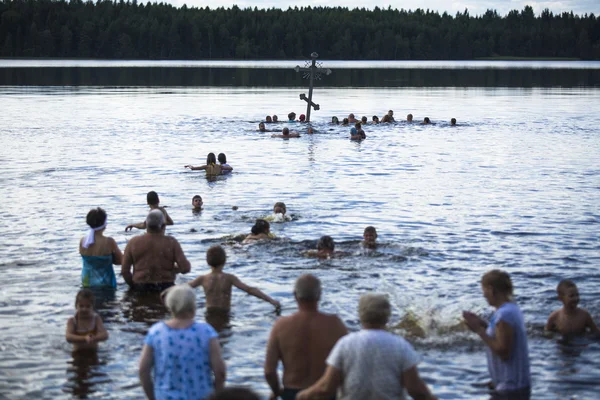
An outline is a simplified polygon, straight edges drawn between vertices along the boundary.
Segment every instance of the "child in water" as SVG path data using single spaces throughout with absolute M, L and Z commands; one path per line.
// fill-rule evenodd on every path
M 270 233 L 270 224 L 266 220 L 262 219 L 257 219 L 255 225 L 252 227 L 251 232 L 244 240 L 245 241 L 241 242 L 245 244 L 254 241 L 265 239 L 270 239 L 273 237 Z
M 310 250 L 305 254 L 310 257 L 325 258 L 331 258 L 335 253 L 335 242 L 331 236 L 326 235 L 321 237 L 317 243 L 317 250 Z
M 193 210 L 193 211 L 198 212 L 202 211 L 202 207 L 203 203 L 202 199 L 200 195 L 195 195 L 192 200 Z
M 218 158 L 222 171 L 222 174 L 225 175 L 231 173 L 233 169 L 227 162 L 226 155 L 223 153 L 219 153 Z
M 231 299 L 232 285 L 275 306 L 278 311 L 281 307 L 279 302 L 275 300 L 258 289 L 247 285 L 240 281 L 235 275 L 224 273 L 223 269 L 226 262 L 226 254 L 223 248 L 219 244 L 209 248 L 206 254 L 206 260 L 211 269 L 211 273 L 199 276 L 188 284 L 193 288 L 200 286 L 204 289 L 206 300 L 206 304 L 207 312 L 214 311 L 228 311 L 231 306 Z
M 562 280 L 557 287 L 558 298 L 563 304 L 562 308 L 553 312 L 550 316 L 545 327 L 546 331 L 552 331 L 557 332 L 564 336 L 575 336 L 585 334 L 588 329 L 596 335 L 600 334 L 600 330 L 595 323 L 587 310 L 578 307 L 579 299 L 579 293 L 576 284 L 570 280 Z
M 369 226 L 364 229 L 363 237 L 363 241 L 362 243 L 365 248 L 373 249 L 377 247 L 376 238 L 377 240 L 377 232 L 374 226 Z
M 74 316 L 70 318 L 67 323 L 66 334 L 66 341 L 74 344 L 75 350 L 84 349 L 96 349 L 98 342 L 107 340 L 109 335 L 104 326 L 101 317 L 95 313 L 93 306 L 94 300 L 94 296 L 91 290 L 87 289 L 78 291 L 75 302 L 76 312 Z

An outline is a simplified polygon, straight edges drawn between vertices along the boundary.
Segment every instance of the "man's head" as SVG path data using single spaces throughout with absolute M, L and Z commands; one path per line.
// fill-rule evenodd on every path
M 455 126 L 457 121 L 456 122 L 456 118 L 451 118 L 451 125 L 454 126 Z
M 155 191 L 151 191 L 147 193 L 147 204 L 150 205 L 158 205 L 159 203 L 159 199 L 158 195 Z
M 290 112 L 288 115 L 288 118 L 290 121 L 294 121 L 296 117 L 296 114 L 294 112 Z
M 294 296 L 298 302 L 316 302 L 320 300 L 321 292 L 321 284 L 319 279 L 313 275 L 309 274 L 304 274 L 299 277 L 296 281 L 294 289 Z
M 407 122 L 412 122 L 413 120 L 413 116 L 412 114 L 408 114 L 407 117 Z
M 332 237 L 327 235 L 325 235 L 320 238 L 317 244 L 317 250 L 321 250 L 333 252 L 335 247 L 335 243 Z
M 146 227 L 148 232 L 160 232 L 165 225 L 164 220 L 164 215 L 162 211 L 157 209 L 149 212 L 146 218 Z
M 192 200 L 192 204 L 195 209 L 199 209 L 202 207 L 203 203 L 201 196 L 197 195 L 195 195 Z
M 278 122 L 278 117 L 277 115 L 273 115 L 272 120 L 274 122 Z
M 285 127 L 287 128 L 283 128 L 282 133 L 282 135 L 287 136 L 289 136 L 290 132 L 289 133 L 289 128 Z

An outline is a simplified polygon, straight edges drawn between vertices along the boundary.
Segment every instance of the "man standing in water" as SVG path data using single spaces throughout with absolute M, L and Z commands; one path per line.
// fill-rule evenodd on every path
M 341 320 L 335 315 L 325 314 L 318 311 L 318 304 L 321 293 L 321 285 L 319 279 L 312 275 L 307 274 L 299 277 L 295 283 L 294 294 L 298 307 L 298 311 L 290 316 L 280 318 L 273 326 L 267 346 L 266 357 L 264 368 L 265 377 L 272 391 L 271 400 L 279 397 L 284 400 L 293 400 L 299 391 L 310 386 L 318 380 L 324 372 L 326 367 L 325 360 L 338 339 L 347 334 L 347 329 Z M 277 366 L 280 359 L 283 363 L 283 389 L 280 387 Z
M 173 285 L 177 273 L 185 274 L 190 271 L 191 266 L 184 254 L 180 245 L 176 239 L 164 234 L 164 215 L 161 210 L 152 210 L 148 215 L 145 222 L 147 232 L 130 240 L 125 249 L 121 272 L 125 281 L 132 289 L 142 291 L 161 291 Z

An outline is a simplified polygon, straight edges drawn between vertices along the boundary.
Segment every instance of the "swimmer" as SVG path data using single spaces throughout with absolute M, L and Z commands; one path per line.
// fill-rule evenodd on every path
M 321 258 L 331 258 L 334 254 L 335 246 L 335 242 L 331 236 L 325 235 L 320 238 L 317 244 L 317 248 L 316 257 Z
M 366 248 L 373 249 L 377 247 L 376 238 L 377 240 L 377 232 L 374 226 L 369 226 L 364 229 L 362 245 Z
M 227 162 L 226 156 L 224 153 L 220 153 L 218 156 L 218 160 L 220 164 L 222 171 L 222 173 L 223 175 L 231 173 L 233 169 Z
M 306 122 L 305 119 L 306 121 L 306 116 L 303 114 L 301 114 L 299 118 L 299 122 Z
M 276 214 L 282 214 L 284 217 L 287 211 L 285 203 L 281 202 L 276 202 L 274 205 L 273 209 L 273 213 Z
M 288 127 L 284 128 L 283 127 L 282 134 L 274 134 L 270 137 L 275 138 L 295 138 L 300 137 L 299 133 L 297 132 L 291 132 L 291 134 Z
M 216 164 L 216 156 L 212 152 L 207 155 L 206 165 L 196 167 L 189 165 L 183 166 L 192 170 L 205 170 L 207 176 L 213 176 L 220 175 L 223 170 L 232 170 L 231 166 L 225 166 Z
M 389 110 L 387 114 L 389 116 L 390 122 L 395 122 L 395 119 L 393 117 L 393 110 Z
M 339 120 L 337 116 L 333 116 L 331 122 L 333 124 L 337 125 L 339 124 Z
M 265 123 L 264 122 L 260 122 L 258 126 L 258 131 L 261 132 L 271 132 L 271 130 L 267 130 L 265 127 Z
M 92 291 L 88 289 L 83 289 L 77 293 L 75 302 L 76 314 L 68 319 L 66 331 L 66 341 L 74 344 L 74 350 L 85 349 L 96 349 L 98 342 L 107 340 L 109 336 L 104 326 L 101 318 L 94 310 L 94 295 Z
M 388 116 L 387 114 L 383 116 L 381 120 L 381 123 L 390 123 L 392 122 L 389 116 L 389 114 Z
M 413 115 L 409 113 L 407 116 L 407 119 L 406 119 L 408 123 L 412 123 L 413 121 Z
M 374 115 L 373 114 L 372 120 L 372 124 L 379 124 L 380 122 L 378 116 Z
M 307 130 L 307 134 L 314 134 L 314 130 L 313 128 L 309 126 Z
M 356 122 L 355 127 L 351 129 L 350 134 L 350 139 L 353 140 L 362 140 L 366 138 L 366 135 L 362 129 L 361 124 L 362 123 Z
M 270 224 L 266 220 L 262 219 L 257 219 L 255 225 L 252 227 L 251 232 L 242 242 L 244 244 L 254 241 L 266 239 L 270 239 L 273 237 L 270 233 Z
M 267 115 L 265 119 L 266 124 L 267 123 L 271 123 L 273 122 L 271 116 Z
M 294 112 L 290 112 L 288 115 L 288 122 L 297 122 L 295 121 L 296 117 L 296 114 Z
M 557 332 L 564 336 L 576 336 L 585 334 L 588 329 L 595 335 L 600 335 L 600 330 L 593 320 L 590 314 L 587 310 L 578 307 L 580 299 L 578 289 L 575 283 L 570 280 L 562 280 L 557 287 L 558 298 L 563 304 L 562 308 L 551 313 L 544 329 L 550 331 Z
M 450 124 L 452 125 L 450 126 L 456 126 L 457 120 L 456 122 L 456 118 L 451 118 Z
M 273 115 L 272 119 L 273 123 L 277 123 L 278 121 L 278 117 L 277 115 Z
M 150 211 L 157 209 L 163 213 L 165 220 L 165 225 L 173 225 L 174 223 L 164 207 L 159 206 L 160 203 L 158 195 L 155 191 L 151 191 L 147 193 L 147 203 L 150 208 Z M 129 225 L 125 228 L 126 232 L 131 230 L 133 228 L 142 229 L 146 230 L 146 221 L 143 222 Z
M 363 116 L 361 119 L 361 123 L 364 125 L 368 123 L 368 120 L 366 116 Z
M 193 288 L 200 286 L 204 289 L 206 300 L 206 306 L 207 312 L 212 311 L 228 311 L 231 306 L 231 298 L 232 286 L 239 288 L 245 292 L 268 302 L 274 306 L 279 310 L 281 306 L 279 302 L 275 300 L 258 289 L 247 285 L 242 282 L 234 274 L 228 274 L 223 272 L 224 266 L 226 262 L 226 254 L 223 248 L 219 244 L 209 248 L 206 254 L 206 260 L 211 269 L 209 273 L 198 277 L 188 284 Z
M 193 208 L 192 210 L 196 212 L 198 212 L 202 211 L 203 207 L 202 209 L 203 202 L 202 199 L 200 195 L 194 195 L 192 201 Z
M 429 118 L 430 117 L 425 117 L 422 123 L 420 124 L 431 124 L 431 122 Z
M 359 122 L 355 119 L 355 115 L 352 113 L 351 112 L 348 116 L 348 122 L 354 124 L 357 122 Z
M 349 120 L 348 118 L 344 118 L 342 121 L 342 126 L 348 126 L 349 124 Z

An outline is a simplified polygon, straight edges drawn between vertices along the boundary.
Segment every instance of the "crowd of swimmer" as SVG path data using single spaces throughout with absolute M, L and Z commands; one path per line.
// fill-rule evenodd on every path
M 217 335 L 221 328 L 214 323 L 196 322 L 196 295 L 193 289 L 202 286 L 206 301 L 206 322 L 213 314 L 229 315 L 232 289 L 237 288 L 273 305 L 279 315 L 281 304 L 259 289 L 245 284 L 237 276 L 224 272 L 227 256 L 224 248 L 218 244 L 209 248 L 205 257 L 210 270 L 185 284 L 175 285 L 176 275 L 190 273 L 191 266 L 176 238 L 165 234 L 166 227 L 175 223 L 160 204 L 157 192 L 151 191 L 146 195 L 150 210 L 145 221 L 125 226 L 126 231 L 136 228 L 146 230 L 144 234 L 133 237 L 122 252 L 113 238 L 104 236 L 108 214 L 101 208 L 91 209 L 85 218 L 90 230 L 80 241 L 79 250 L 83 260 L 82 287 L 75 299 L 76 314 L 67 321 L 66 340 L 75 345 L 75 350 L 95 351 L 99 342 L 108 340 L 109 334 L 100 317 L 94 310 L 94 295 L 90 288 L 117 288 L 113 264 L 121 266 L 121 276 L 133 293 L 157 293 L 171 313 L 171 319 L 153 324 L 144 339 L 139 368 L 140 383 L 148 399 L 259 399 L 255 393 L 245 388 L 225 388 L 226 369 Z M 266 345 L 264 368 L 265 378 L 272 392 L 269 399 L 340 399 L 403 399 L 405 390 L 414 399 L 436 399 L 420 377 L 417 366 L 421 358 L 407 340 L 386 330 L 392 308 L 386 295 L 365 294 L 359 299 L 358 314 L 362 329 L 351 334 L 338 316 L 318 312 L 322 289 L 318 278 L 309 273 L 297 278 L 293 289 L 298 311 L 275 321 Z M 492 399 L 530 399 L 531 381 L 526 328 L 521 310 L 513 300 L 513 284 L 509 274 L 500 270 L 492 270 L 484 274 L 480 282 L 483 296 L 496 310 L 489 322 L 467 310 L 462 315 L 465 325 L 479 336 L 486 346 L 490 379 L 489 388 Z M 589 312 L 578 307 L 579 293 L 575 282 L 564 280 L 557 285 L 557 295 L 563 306 L 550 315 L 545 327 L 548 332 L 557 332 L 566 337 L 582 335 L 589 331 L 596 335 L 600 333 Z M 258 219 L 242 243 L 272 240 L 269 221 Z M 311 254 L 321 258 L 335 257 L 335 242 L 330 236 L 322 236 Z M 364 229 L 362 246 L 371 249 L 377 248 L 377 229 L 369 226 Z M 288 209 L 283 202 L 276 202 L 272 209 L 284 221 Z M 191 202 L 194 210 L 202 210 L 202 197 L 194 196 Z M 283 376 L 281 382 L 277 372 L 280 361 L 283 365 Z
M 367 117 L 363 116 L 360 120 L 356 119 L 354 114 L 350 113 L 347 118 L 343 118 L 341 125 L 337 116 L 333 116 L 331 120 L 331 124 L 345 126 L 353 126 L 350 130 L 350 140 L 360 141 L 366 139 L 366 135 L 362 127 L 368 124 L 376 124 L 395 123 L 396 121 L 393 116 L 393 110 L 389 110 L 380 120 L 377 115 L 373 115 L 370 123 Z M 278 130 L 267 129 L 265 124 L 275 123 L 279 122 L 277 114 L 272 116 L 266 116 L 265 121 L 260 122 L 258 128 L 258 132 L 273 132 Z M 300 137 L 299 133 L 295 131 L 291 131 L 287 126 L 281 130 L 282 134 L 273 134 L 272 137 L 277 138 L 287 138 Z M 288 115 L 288 123 L 306 123 L 306 116 L 302 113 L 296 121 L 296 113 L 290 112 Z M 433 124 L 428 116 L 423 118 L 422 125 L 428 125 Z M 405 123 L 413 123 L 413 114 L 408 114 Z M 451 118 L 450 122 L 450 126 L 456 126 L 457 122 L 456 118 Z M 316 132 L 310 125 L 307 129 L 307 134 L 312 134 Z

